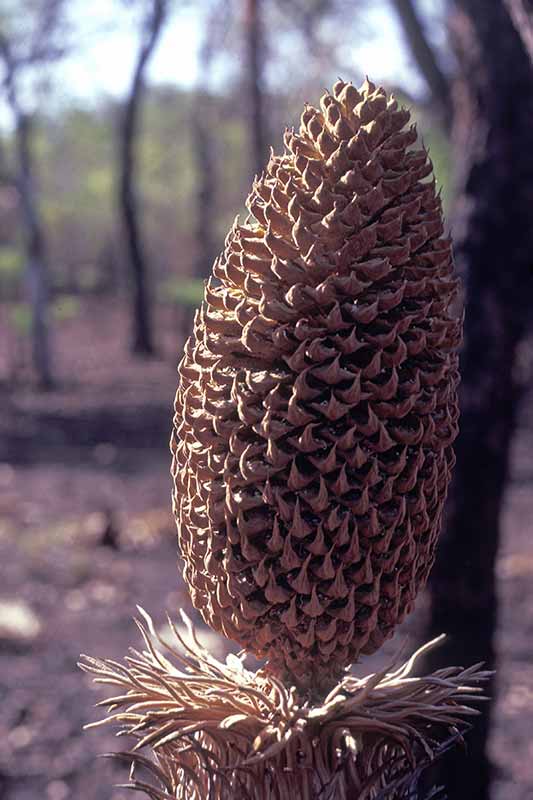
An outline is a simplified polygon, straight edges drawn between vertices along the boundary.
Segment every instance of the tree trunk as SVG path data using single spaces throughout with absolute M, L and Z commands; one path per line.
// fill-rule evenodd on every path
M 447 632 L 447 642 L 428 658 L 425 669 L 484 661 L 490 669 L 495 666 L 494 633 L 497 616 L 495 565 L 500 539 L 502 503 L 509 469 L 509 457 L 522 388 L 518 379 L 517 356 L 527 331 L 532 284 L 533 228 L 530 221 L 533 204 L 533 75 L 527 53 L 502 0 L 457 0 L 456 30 L 462 79 L 457 96 L 463 103 L 457 108 L 456 145 L 457 158 L 466 158 L 462 172 L 465 178 L 462 211 L 469 210 L 457 254 L 466 268 L 465 346 L 462 356 L 462 420 L 447 523 L 430 581 L 432 608 L 429 636 Z M 488 800 L 491 769 L 485 752 L 490 721 L 490 706 L 486 704 L 467 739 L 467 754 L 457 751 L 440 764 L 436 781 L 445 785 L 450 800 Z
M 31 311 L 31 329 L 32 361 L 40 386 L 45 389 L 51 388 L 53 383 L 50 354 L 48 316 L 49 294 L 47 260 L 45 238 L 37 201 L 34 182 L 31 140 L 32 127 L 30 117 L 20 111 L 16 112 L 16 127 L 15 132 L 18 167 L 18 176 L 17 185 L 19 192 L 24 225 L 24 243 L 27 265 L 26 281 Z
M 135 146 L 139 127 L 141 107 L 144 91 L 144 79 L 145 71 L 158 39 L 164 20 L 166 8 L 165 0 L 152 0 L 151 14 L 147 18 L 143 42 L 140 48 L 129 95 L 124 111 L 120 134 L 120 194 L 119 198 L 127 247 L 132 274 L 133 292 L 133 326 L 132 349 L 134 353 L 148 356 L 154 354 L 154 347 L 150 307 L 146 262 L 139 217 L 139 207 L 136 193 L 137 165 L 135 154 Z
M 266 165 L 267 153 L 264 108 L 263 67 L 264 56 L 263 51 L 263 40 L 261 24 L 261 0 L 245 0 L 245 22 L 248 65 L 249 107 L 251 159 L 255 174 L 260 175 Z
M 196 195 L 196 239 L 195 278 L 205 278 L 209 274 L 213 261 L 217 253 L 214 232 L 214 224 L 216 219 L 215 204 L 216 168 L 211 131 L 212 127 L 211 116 L 211 100 L 208 92 L 198 88 L 196 94 L 192 119 L 194 156 L 196 163 L 197 188 Z

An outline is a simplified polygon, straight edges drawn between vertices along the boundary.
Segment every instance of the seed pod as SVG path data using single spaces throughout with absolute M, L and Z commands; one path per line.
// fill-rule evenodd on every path
M 368 80 L 360 89 L 340 81 L 320 99 L 320 110 L 306 106 L 298 133 L 286 131 L 284 155 L 272 155 L 263 176 L 255 180 L 246 204 L 251 214 L 243 225 L 236 221 L 215 264 L 180 365 L 172 441 L 175 514 L 186 582 L 205 622 L 268 662 L 268 669 L 305 687 L 326 687 L 354 660 L 379 648 L 409 611 L 431 568 L 453 461 L 452 445 L 457 433 L 458 350 L 462 325 L 448 310 L 457 290 L 449 238 L 444 238 L 442 212 L 426 150 L 418 148 L 415 125 L 408 127 L 409 113 Z

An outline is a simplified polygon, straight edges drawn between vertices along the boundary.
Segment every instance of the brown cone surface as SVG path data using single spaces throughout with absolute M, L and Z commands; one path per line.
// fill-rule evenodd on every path
M 452 445 L 457 433 L 457 351 L 461 336 L 461 323 L 448 312 L 457 288 L 449 240 L 443 237 L 442 212 L 426 150 L 410 149 L 418 140 L 407 111 L 368 81 L 359 90 L 340 81 L 320 101 L 321 110 L 305 107 L 299 133 L 285 133 L 286 154 L 273 157 L 248 198 L 249 218 L 229 231 L 224 252 L 215 264 L 181 364 L 172 442 L 175 512 L 185 577 L 194 603 L 209 624 L 260 657 L 268 657 L 271 669 L 305 686 L 327 684 L 360 655 L 375 652 L 411 609 L 432 565 L 453 459 Z

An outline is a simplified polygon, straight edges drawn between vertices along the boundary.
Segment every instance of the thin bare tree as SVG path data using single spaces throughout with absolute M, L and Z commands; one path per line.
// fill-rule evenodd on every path
M 265 46 L 262 19 L 262 0 L 244 0 L 244 22 L 247 57 L 246 61 L 248 93 L 250 142 L 251 160 L 254 172 L 259 175 L 265 167 L 267 155 L 267 135 L 264 102 L 264 54 Z
M 420 73 L 428 86 L 434 104 L 437 108 L 442 122 L 445 128 L 449 128 L 452 117 L 450 89 L 448 78 L 440 65 L 438 57 L 427 36 L 423 20 L 413 0 L 391 0 L 395 9 L 404 34 L 405 39 Z
M 168 9 L 168 0 L 148 0 L 144 3 L 141 27 L 141 39 L 129 92 L 124 106 L 120 127 L 120 162 L 119 201 L 132 280 L 132 349 L 134 353 L 147 356 L 153 355 L 155 349 L 151 318 L 147 263 L 141 228 L 137 183 L 137 168 L 136 145 L 140 124 L 142 105 L 144 94 L 146 69 L 156 46 L 166 18 Z
M 3 70 L 2 86 L 4 97 L 11 112 L 14 126 L 15 164 L 13 171 L 13 182 L 18 191 L 26 265 L 26 281 L 28 298 L 31 310 L 31 328 L 32 362 L 39 384 L 43 389 L 53 386 L 53 376 L 49 327 L 49 275 L 45 229 L 39 205 L 33 144 L 35 114 L 27 109 L 22 98 L 22 84 L 33 78 L 35 94 L 40 79 L 48 66 L 64 56 L 66 51 L 63 0 L 42 0 L 36 3 L 24 3 L 3 16 L 0 32 L 0 60 Z M 19 24 L 22 18 L 25 24 Z
M 192 143 L 196 169 L 196 216 L 195 220 L 196 240 L 195 277 L 204 278 L 208 275 L 217 252 L 217 238 L 215 234 L 217 170 L 214 135 L 215 124 L 215 106 L 210 88 L 210 83 L 213 64 L 219 48 L 227 32 L 228 20 L 227 10 L 228 6 L 227 0 L 213 0 L 207 5 L 203 36 L 198 53 L 199 81 L 194 94 L 191 119 L 193 135 Z

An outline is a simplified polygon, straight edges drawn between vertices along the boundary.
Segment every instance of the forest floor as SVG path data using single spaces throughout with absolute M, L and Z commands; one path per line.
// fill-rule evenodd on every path
M 128 779 L 124 767 L 110 760 L 95 761 L 97 754 L 119 749 L 110 728 L 82 733 L 82 724 L 99 718 L 93 704 L 104 695 L 75 667 L 80 653 L 121 658 L 139 639 L 132 617 L 137 603 L 152 614 L 158 627 L 164 625 L 164 612 L 184 607 L 199 625 L 178 574 L 173 520 L 170 511 L 168 438 L 176 379 L 177 336 L 166 323 L 167 338 L 160 337 L 162 357 L 152 363 L 125 358 L 126 320 L 120 310 L 90 306 L 79 317 L 62 325 L 56 336 L 59 389 L 42 395 L 21 386 L 0 386 L 0 405 L 7 410 L 0 416 L 0 666 L 0 800 L 124 800 L 131 794 L 113 786 Z M 501 605 L 498 632 L 498 695 L 493 718 L 491 753 L 497 768 L 492 800 L 533 800 L 533 663 L 533 414 L 526 413 L 513 453 L 512 482 L 507 493 L 504 517 L 504 537 L 497 565 Z M 418 610 L 377 657 L 364 662 L 368 671 L 392 659 L 408 636 L 407 649 L 412 648 L 420 631 L 425 602 L 422 596 Z M 225 653 L 225 642 L 203 628 L 210 645 L 220 657 Z M 105 546 L 106 533 L 119 547 Z

